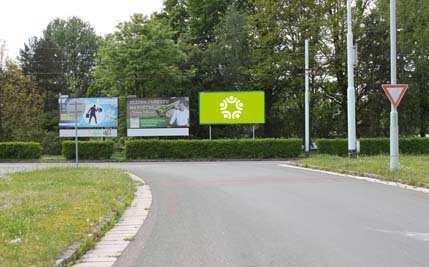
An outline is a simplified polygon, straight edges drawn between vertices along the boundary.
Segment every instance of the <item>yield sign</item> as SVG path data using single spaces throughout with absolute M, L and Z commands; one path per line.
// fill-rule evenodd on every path
M 384 91 L 386 95 L 389 99 L 393 106 L 398 107 L 400 103 L 408 88 L 408 84 L 383 84 L 382 86 Z

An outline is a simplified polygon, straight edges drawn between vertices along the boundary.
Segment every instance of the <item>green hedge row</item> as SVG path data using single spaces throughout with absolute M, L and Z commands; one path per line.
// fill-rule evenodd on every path
M 79 159 L 86 160 L 101 160 L 110 159 L 113 154 L 114 150 L 114 141 L 79 141 L 78 146 L 79 144 Z M 65 158 L 70 160 L 75 159 L 75 141 L 62 141 L 62 154 Z
M 126 142 L 125 147 L 126 159 L 220 159 L 254 159 L 277 158 L 290 158 L 299 156 L 302 151 L 302 140 L 298 139 L 262 139 L 252 140 L 248 139 L 208 140 L 163 140 L 148 139 L 144 140 L 130 140 Z
M 39 143 L 33 142 L 2 142 L 0 145 L 0 160 L 8 160 L 31 159 L 39 159 L 42 154 L 42 147 Z
M 389 154 L 390 150 L 390 143 L 389 138 L 361 138 L 360 141 L 360 154 L 366 155 Z M 399 144 L 400 152 L 406 154 L 429 154 L 429 138 L 420 138 L 417 137 L 413 138 L 399 138 Z M 347 155 L 348 151 L 348 146 L 347 139 L 320 139 L 316 141 L 318 148 L 319 153 L 325 154 L 342 155 Z

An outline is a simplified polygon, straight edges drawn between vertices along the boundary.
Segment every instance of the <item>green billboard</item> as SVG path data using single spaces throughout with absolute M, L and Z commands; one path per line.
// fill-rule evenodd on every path
M 263 91 L 242 91 L 240 92 L 234 91 L 228 92 L 201 92 L 199 96 L 199 118 L 200 124 L 212 125 L 217 124 L 261 124 L 265 123 L 265 95 Z

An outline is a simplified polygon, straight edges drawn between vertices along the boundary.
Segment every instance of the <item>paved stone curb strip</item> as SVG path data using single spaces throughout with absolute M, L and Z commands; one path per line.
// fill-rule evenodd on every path
M 124 213 L 119 221 L 96 245 L 93 249 L 87 252 L 84 256 L 80 258 L 74 266 L 77 267 L 103 267 L 112 266 L 128 245 L 132 241 L 148 215 L 152 201 L 152 197 L 150 187 L 144 184 L 142 179 L 130 173 L 130 177 L 135 181 L 139 183 L 134 199 L 131 205 Z

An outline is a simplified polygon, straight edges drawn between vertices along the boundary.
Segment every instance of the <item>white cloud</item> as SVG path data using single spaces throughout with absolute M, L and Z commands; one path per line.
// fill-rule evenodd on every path
M 1 0 L 0 5 L 0 38 L 6 41 L 9 56 L 13 58 L 17 56 L 21 47 L 33 36 L 40 36 L 43 30 L 52 19 L 59 17 L 65 18 L 73 16 L 77 16 L 90 23 L 95 29 L 97 33 L 103 35 L 113 31 L 116 25 L 121 21 L 128 20 L 131 15 L 135 13 L 141 13 L 149 15 L 156 11 L 161 11 L 163 0 Z

